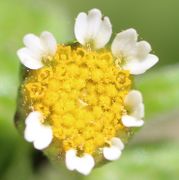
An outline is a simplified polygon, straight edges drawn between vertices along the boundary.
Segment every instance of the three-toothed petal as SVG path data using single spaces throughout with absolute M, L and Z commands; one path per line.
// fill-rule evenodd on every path
M 98 49 L 102 48 L 109 42 L 112 32 L 112 26 L 108 17 L 104 17 L 103 20 L 100 25 L 99 29 L 100 29 L 97 33 L 95 39 L 95 45 L 96 49 Z
M 78 157 L 76 154 L 76 150 L 72 149 L 71 149 L 66 152 L 66 158 L 65 160 L 67 168 L 72 171 L 75 170 L 76 170 L 82 174 L 84 175 L 88 175 L 91 171 L 95 164 L 94 159 L 90 154 L 85 154 L 81 157 Z
M 67 151 L 66 154 L 65 160 L 66 166 L 68 169 L 72 171 L 75 170 L 76 166 L 76 151 L 73 149 L 71 149 Z
M 147 55 L 151 52 L 152 49 L 150 44 L 146 41 L 140 41 L 136 43 L 136 47 L 134 51 L 136 52 L 132 55 L 134 56 L 138 59 L 142 59 L 141 60 L 145 59 Z
M 95 164 L 94 159 L 90 154 L 85 154 L 84 156 L 80 157 L 78 157 L 77 162 L 76 170 L 82 174 L 87 175 L 90 173 Z
M 74 31 L 77 41 L 83 45 L 85 45 L 89 43 L 93 45 L 93 48 L 98 49 L 104 47 L 109 40 L 111 36 L 112 32 L 112 26 L 108 17 L 106 17 L 102 18 L 102 15 L 100 10 L 96 9 L 93 9 L 88 12 L 88 16 L 86 13 L 79 13 L 79 14 L 76 19 L 74 30 Z
M 135 90 L 131 90 L 126 97 L 124 101 L 124 104 L 127 111 L 127 114 L 122 116 L 122 118 L 121 120 L 124 126 L 129 127 L 139 127 L 143 125 L 144 123 L 145 122 L 141 119 L 144 117 L 144 107 L 142 95 L 139 91 Z
M 23 40 L 25 47 L 26 48 L 22 48 L 17 51 L 17 54 L 22 64 L 23 64 L 30 69 L 38 69 L 44 66 L 43 61 L 42 63 L 43 58 L 47 58 L 54 55 L 57 49 L 57 43 L 54 37 L 51 33 L 45 31 L 41 33 L 40 37 L 37 36 L 33 34 L 28 34 L 24 36 Z
M 95 38 L 100 26 L 102 19 L 101 21 L 102 15 L 102 14 L 100 10 L 96 9 L 93 9 L 89 11 L 87 18 L 88 27 L 86 28 L 88 28 L 86 32 L 86 39 L 93 39 Z
M 122 155 L 121 154 L 124 147 L 124 145 L 120 139 L 116 137 L 115 137 L 111 139 L 111 143 L 110 147 L 104 147 L 103 150 L 103 154 L 105 158 L 105 159 L 113 161 L 114 160 L 120 159 L 118 158 Z
M 48 147 L 51 142 L 53 138 L 52 128 L 49 126 L 45 125 L 41 125 L 39 129 L 39 133 L 37 135 L 35 140 L 34 141 L 34 147 L 39 150 L 46 149 L 44 148 Z
M 35 112 L 31 112 L 27 117 L 25 121 L 26 126 L 24 132 L 24 138 L 29 142 L 33 142 L 35 148 L 41 150 L 47 147 L 51 143 L 53 136 L 52 132 L 52 128 L 50 126 L 42 124 L 41 122 L 42 118 L 42 116 L 40 112 L 34 111 Z
M 37 54 L 36 54 L 32 52 L 27 48 L 22 48 L 18 50 L 17 53 L 18 56 L 22 64 L 30 69 L 38 69 L 44 66 L 43 65 L 43 64 L 40 59 L 42 57 L 38 57 Z
M 124 101 L 125 105 L 126 106 L 131 109 L 136 108 L 134 107 L 142 102 L 142 93 L 141 95 L 140 91 L 135 90 L 131 90 L 127 95 L 128 96 L 126 96 Z
M 83 12 L 81 14 L 80 12 L 76 19 L 74 29 L 74 31 L 76 38 L 80 44 L 84 45 L 86 43 L 85 38 L 88 24 L 87 23 L 87 14 Z
M 33 142 L 38 135 L 38 132 L 40 128 L 40 121 L 42 118 L 42 117 L 41 113 L 40 113 L 36 111 L 32 112 L 27 116 L 27 117 L 25 121 L 25 125 L 26 125 L 25 129 L 24 134 L 25 139 L 29 142 Z
M 123 115 L 125 116 L 122 116 L 122 120 L 121 120 L 124 126 L 127 127 L 139 127 L 143 126 L 144 122 L 143 120 L 135 118 L 135 117 L 127 115 Z
M 53 56 L 55 53 L 57 49 L 57 44 L 56 40 L 52 34 L 52 33 L 45 31 L 43 32 L 42 32 L 40 36 L 40 40 L 44 50 L 44 54 L 45 53 L 48 55 Z
M 127 62 L 122 65 L 123 69 L 128 70 L 130 70 L 130 73 L 136 75 L 141 74 L 145 72 L 156 64 L 158 61 L 159 60 L 158 57 L 152 54 L 148 54 L 145 59 L 141 60 L 135 59 L 131 59 L 127 61 Z
M 24 44 L 32 53 L 40 55 L 41 54 L 43 54 L 43 47 L 42 45 L 39 37 L 31 33 L 26 35 L 25 35 L 23 39 L 23 42 Z
M 131 56 L 129 55 L 135 52 L 133 52 L 136 45 L 136 43 L 138 35 L 135 29 L 129 28 L 131 29 L 128 29 L 117 34 L 112 43 L 111 49 L 114 56 L 119 57 L 123 56 L 126 57 Z
M 149 43 L 145 41 L 141 41 L 137 42 L 137 38 L 138 36 L 136 30 L 132 29 L 128 29 L 120 33 L 118 33 L 113 41 L 111 49 L 113 54 L 116 58 L 122 58 L 122 61 L 120 65 L 123 69 L 128 70 L 129 70 L 131 74 L 135 74 L 135 75 L 144 73 L 146 71 L 157 63 L 159 59 L 158 58 L 158 57 L 152 54 L 150 54 L 151 48 L 150 44 Z

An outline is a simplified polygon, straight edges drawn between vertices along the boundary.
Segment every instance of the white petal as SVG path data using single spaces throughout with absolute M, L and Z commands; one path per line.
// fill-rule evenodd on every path
M 66 153 L 65 162 L 68 169 L 72 171 L 75 170 L 76 166 L 76 159 L 77 159 L 76 155 L 76 151 L 72 149 L 68 150 Z
M 145 41 L 143 41 L 137 42 L 137 36 L 138 38 L 137 32 L 133 29 L 129 29 L 127 30 L 122 32 L 118 34 L 117 35 L 114 40 L 112 44 L 112 52 L 114 56 L 121 58 L 124 58 L 121 60 L 123 60 L 121 64 L 122 68 L 126 70 L 129 70 L 131 74 L 135 74 L 135 75 L 144 73 L 147 70 L 153 66 L 158 62 L 158 57 L 152 54 L 149 54 L 151 50 L 151 47 L 149 43 Z
M 82 157 L 78 157 L 76 166 L 76 170 L 82 174 L 84 175 L 88 175 L 91 171 L 93 168 L 95 164 L 94 159 L 91 155 L 87 154 L 86 154 Z
M 26 47 L 31 51 L 36 54 L 42 54 L 44 50 L 39 37 L 33 34 L 28 34 L 24 36 L 23 41 Z
M 143 120 L 139 120 L 132 116 L 125 115 L 123 116 L 122 117 L 122 122 L 125 127 L 139 127 L 143 125 L 144 123 L 144 121 Z
M 140 91 L 135 90 L 131 90 L 127 95 L 125 98 L 125 101 L 124 102 L 126 107 L 128 107 L 130 109 L 135 109 L 135 107 L 139 105 L 141 102 L 142 104 L 142 98 L 143 100 L 142 95 L 140 92 Z
M 110 21 L 108 17 L 104 17 L 104 18 L 100 25 L 99 29 L 100 29 L 96 35 L 95 40 L 95 48 L 98 49 L 102 48 L 103 47 L 107 44 L 110 39 L 112 32 L 112 26 Z
M 75 170 L 76 170 L 82 174 L 87 175 L 90 173 L 95 164 L 94 159 L 91 155 L 87 154 L 83 155 L 85 156 L 79 157 L 76 155 L 76 150 L 72 149 L 71 149 L 66 152 L 66 157 L 65 162 L 68 169 L 72 171 Z
M 128 111 L 127 114 L 122 116 L 122 122 L 124 126 L 129 127 L 139 127 L 143 125 L 144 123 L 145 122 L 141 119 L 144 117 L 144 107 L 142 95 L 139 91 L 135 90 L 131 90 L 127 96 L 126 97 L 124 102 L 126 110 Z
M 102 20 L 102 15 L 100 10 L 96 9 L 93 9 L 89 11 L 88 15 L 84 13 L 80 13 L 77 17 L 75 24 L 74 30 L 76 38 L 80 44 L 84 45 L 88 43 L 93 43 L 94 47 L 94 48 L 98 49 L 104 47 L 105 45 L 109 40 L 112 32 L 112 27 L 109 18 L 105 17 Z
M 30 113 L 29 114 L 26 119 L 25 122 L 26 126 L 27 125 L 37 124 L 40 125 L 40 122 L 42 118 L 42 114 L 41 113 L 37 111 L 34 111 Z
M 47 32 L 42 32 L 40 38 L 37 36 L 33 34 L 28 34 L 25 36 L 24 37 L 23 41 L 26 47 L 19 50 L 17 52 L 18 55 L 22 64 L 31 69 L 38 69 L 42 67 L 43 67 L 42 58 L 45 56 L 52 56 L 55 54 L 57 47 L 57 43 L 54 37 L 51 33 Z
M 125 149 L 124 148 L 124 144 L 123 143 L 119 138 L 115 137 L 111 139 L 111 145 L 116 147 L 121 150 Z
M 75 23 L 74 31 L 76 38 L 80 44 L 84 45 L 86 43 L 85 40 L 86 32 L 88 23 L 87 22 L 87 14 L 85 13 L 80 13 L 77 17 Z
M 30 142 L 33 142 L 37 136 L 37 134 L 39 130 L 40 124 L 40 120 L 41 122 L 42 117 L 41 113 L 40 113 L 36 111 L 32 112 L 27 116 L 27 117 L 25 121 L 26 127 L 25 126 L 24 137 L 25 139 Z
M 122 151 L 124 147 L 124 145 L 120 139 L 118 138 L 112 138 L 111 142 L 111 146 L 109 147 L 104 147 L 103 149 L 103 153 L 104 157 L 108 160 L 115 160 L 119 159 L 119 158 L 121 155 Z
M 153 66 L 158 62 L 158 57 L 152 54 L 149 54 L 151 50 L 151 47 L 149 43 L 145 41 L 143 41 L 137 42 L 137 32 L 133 29 L 129 29 L 127 30 L 122 32 L 118 34 L 117 35 L 112 44 L 112 51 L 113 55 L 117 57 L 122 58 L 122 63 L 120 64 L 123 69 L 128 70 L 129 70 L 131 74 L 135 74 L 135 75 L 144 73 L 147 70 Z
M 93 9 L 89 11 L 87 19 L 88 21 L 88 28 L 86 32 L 87 33 L 86 37 L 88 40 L 93 39 L 95 38 L 97 33 L 99 30 L 100 25 L 102 20 L 101 21 L 102 16 L 101 11 L 97 9 Z
M 120 159 L 118 158 L 120 157 L 122 152 L 120 152 L 122 151 L 117 148 L 113 146 L 111 147 L 104 147 L 103 150 L 103 154 L 105 158 L 105 159 L 113 161 L 114 160 Z
M 34 147 L 39 150 L 41 150 L 48 147 L 51 142 L 53 138 L 53 134 L 52 129 L 50 126 L 45 125 L 41 125 L 41 127 L 39 129 L 37 135 L 36 133 L 36 137 L 34 141 Z
M 140 61 L 140 65 L 143 67 L 140 69 L 143 69 L 143 71 L 141 70 L 143 72 L 144 72 L 152 67 L 159 61 L 158 57 L 152 54 L 148 54 L 148 56 L 143 60 L 142 61 L 141 63 Z
M 130 55 L 133 51 L 135 47 L 138 35 L 137 34 L 136 30 L 131 28 L 131 29 L 126 30 L 122 32 L 118 33 L 113 41 L 111 48 L 112 50 L 113 55 L 117 57 L 126 56 Z
M 157 63 L 159 59 L 158 58 L 158 57 L 152 54 L 148 54 L 146 58 L 142 60 L 134 59 L 127 61 L 126 64 L 123 65 L 123 69 L 128 70 L 130 70 L 130 73 L 133 74 L 137 75 L 140 74 L 144 73 L 146 71 Z
M 22 64 L 24 64 L 27 68 L 32 69 L 38 69 L 42 67 L 43 67 L 43 65 L 40 58 L 38 59 L 39 58 L 35 58 L 33 57 L 37 56 L 28 49 L 26 48 L 22 48 L 18 50 L 17 53 L 18 56 Z
M 126 110 L 128 111 L 128 115 L 133 116 L 135 118 L 140 120 L 140 119 L 144 117 L 144 107 L 142 93 L 141 95 L 140 91 L 135 90 L 131 90 L 125 98 L 124 102 Z
M 25 141 L 32 142 L 35 140 L 38 130 L 37 132 L 37 127 L 36 126 L 33 128 L 27 126 L 24 131 L 24 138 L 27 140 Z
M 41 122 L 42 118 L 43 118 L 41 113 L 37 111 L 33 111 L 35 112 L 31 112 L 27 117 L 25 121 L 26 127 L 25 126 L 24 136 L 27 141 L 35 143 L 34 144 L 34 146 L 35 148 L 40 150 L 46 148 L 51 142 L 53 137 L 52 130 L 50 126 L 44 125 Z
M 52 34 L 52 33 L 45 31 L 41 33 L 40 37 L 41 43 L 43 46 L 45 53 L 49 54 L 47 55 L 52 55 L 52 57 L 55 53 L 57 49 L 57 44 L 56 40 Z
M 130 116 L 136 117 L 135 118 L 140 120 L 140 119 L 144 118 L 144 105 L 145 104 L 141 103 L 139 104 L 135 107 L 134 107 L 132 112 L 130 114 Z
M 150 52 L 152 49 L 151 50 L 151 45 L 146 41 L 139 41 L 141 42 L 137 42 L 136 45 L 136 54 L 133 55 L 136 56 L 137 59 L 142 59 L 146 58 L 146 57 Z

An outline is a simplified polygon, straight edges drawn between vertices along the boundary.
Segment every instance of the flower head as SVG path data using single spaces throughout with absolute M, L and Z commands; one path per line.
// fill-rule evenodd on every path
M 135 90 L 131 90 L 132 84 L 132 74 L 141 74 L 154 65 L 158 60 L 157 56 L 150 54 L 151 48 L 149 44 L 145 41 L 141 41 L 137 42 L 137 32 L 133 29 L 129 29 L 118 34 L 112 44 L 111 50 L 105 47 L 111 36 L 112 28 L 110 21 L 108 17 L 103 17 L 99 9 L 91 9 L 88 14 L 84 13 L 80 13 L 77 17 L 74 30 L 76 38 L 78 42 L 70 45 L 58 44 L 51 33 L 44 32 L 38 37 L 31 34 L 24 36 L 24 43 L 26 47 L 19 50 L 18 55 L 22 64 L 28 68 L 25 74 L 25 78 L 21 86 L 21 97 L 24 114 L 28 114 L 24 121 L 25 128 L 24 135 L 26 140 L 33 143 L 35 148 L 48 150 L 52 147 L 56 149 L 54 156 L 60 156 L 64 161 L 69 170 L 76 170 L 85 175 L 89 174 L 94 166 L 104 159 L 112 161 L 119 159 L 127 139 L 133 127 L 138 127 L 143 125 L 144 109 L 141 92 Z

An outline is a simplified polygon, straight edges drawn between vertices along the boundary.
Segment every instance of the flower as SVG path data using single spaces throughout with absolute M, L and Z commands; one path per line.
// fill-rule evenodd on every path
M 65 162 L 67 168 L 72 171 L 75 170 L 84 175 L 88 175 L 95 166 L 105 159 L 110 161 L 119 159 L 125 144 L 134 127 L 143 126 L 144 106 L 141 93 L 136 90 L 132 90 L 132 75 L 141 74 L 157 63 L 158 57 L 150 53 L 152 47 L 145 41 L 141 41 L 137 42 L 137 32 L 133 29 L 129 29 L 117 34 L 111 46 L 111 50 L 105 47 L 110 39 L 112 32 L 112 26 L 108 17 L 103 17 L 101 11 L 97 9 L 91 9 L 88 14 L 82 12 L 77 16 L 74 29 L 75 36 L 78 42 L 70 45 L 58 44 L 52 34 L 48 32 L 44 32 L 38 37 L 30 33 L 24 37 L 25 48 L 20 49 L 17 53 L 22 64 L 26 67 L 24 79 L 20 88 L 20 93 L 21 107 L 17 112 L 22 116 L 27 113 L 28 115 L 23 122 L 25 125 L 24 136 L 26 140 L 33 143 L 36 149 L 45 150 L 49 156 L 55 156 L 51 159 L 55 159 L 58 157 Z

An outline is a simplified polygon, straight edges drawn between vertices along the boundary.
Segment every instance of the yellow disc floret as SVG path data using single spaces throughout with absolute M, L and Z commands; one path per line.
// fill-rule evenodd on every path
M 50 62 L 47 62 L 45 66 L 38 70 L 31 70 L 28 74 L 26 79 L 23 84 L 22 88 L 24 105 L 27 113 L 33 110 L 41 112 L 44 117 L 44 123 L 50 124 L 53 130 L 53 137 L 60 142 L 59 152 L 65 152 L 70 149 L 75 149 L 79 152 L 92 154 L 96 152 L 100 147 L 104 147 L 114 136 L 119 136 L 120 132 L 126 131 L 121 122 L 121 117 L 125 110 L 124 107 L 124 99 L 131 87 L 131 79 L 128 71 L 116 68 L 113 56 L 108 50 L 104 49 L 97 51 L 93 51 L 85 47 L 77 46 L 71 46 L 59 45 L 56 54 Z

